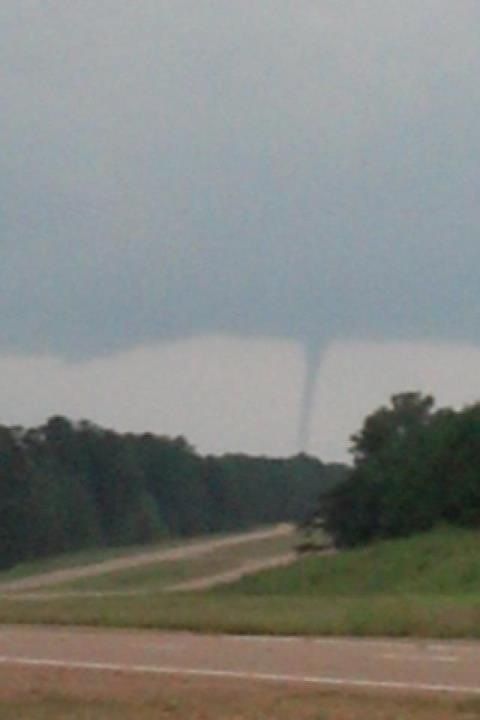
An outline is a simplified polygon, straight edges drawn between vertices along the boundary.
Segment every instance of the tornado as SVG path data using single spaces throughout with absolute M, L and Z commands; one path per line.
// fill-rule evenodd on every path
M 311 439 L 311 435 L 317 377 L 323 351 L 323 345 L 320 341 L 314 342 L 311 341 L 306 343 L 304 348 L 305 362 L 305 369 L 300 404 L 297 444 L 299 452 L 308 452 L 309 446 Z

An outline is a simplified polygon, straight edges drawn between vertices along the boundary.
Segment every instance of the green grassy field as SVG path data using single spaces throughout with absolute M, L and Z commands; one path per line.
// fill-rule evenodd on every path
M 479 597 L 373 596 L 340 599 L 284 596 L 234 596 L 218 593 L 214 594 L 182 593 L 167 595 L 163 594 L 120 597 L 72 597 L 35 601 L 3 598 L 0 602 L 0 623 L 32 623 L 118 627 L 151 628 L 215 633 L 309 635 L 325 635 L 460 638 L 480 638 L 480 601 Z
M 470 531 L 444 529 L 405 540 L 391 541 L 333 556 L 304 558 L 287 568 L 265 571 L 228 586 L 200 593 L 178 593 L 166 596 L 159 593 L 130 597 L 61 598 L 36 602 L 5 598 L 0 600 L 0 622 L 32 622 L 179 629 L 209 632 L 259 633 L 270 634 L 408 636 L 454 638 L 480 637 L 480 534 Z
M 325 557 L 306 556 L 288 568 L 272 569 L 244 579 L 230 586 L 229 591 L 234 594 L 263 596 L 268 595 L 283 595 L 345 598 L 370 596 L 445 596 L 459 598 L 477 595 L 480 603 L 480 532 L 445 527 L 428 533 L 404 539 L 386 541 Z

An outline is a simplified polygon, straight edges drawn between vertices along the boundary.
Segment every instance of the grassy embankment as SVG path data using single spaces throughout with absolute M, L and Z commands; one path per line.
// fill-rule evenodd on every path
M 151 545 L 139 545 L 93 548 L 59 555 L 29 562 L 20 563 L 12 568 L 0 571 L 0 590 L 1 583 L 35 576 L 54 571 L 87 566 L 120 558 L 133 557 L 149 552 L 163 551 L 179 547 L 188 547 L 199 542 L 212 539 L 221 539 L 229 536 L 225 533 L 220 533 L 184 539 L 178 538 L 174 539 L 168 538 Z
M 60 555 L 30 562 L 21 563 L 8 570 L 0 571 L 0 589 L 2 583 L 31 577 L 53 571 L 81 567 L 125 557 L 132 557 L 143 554 L 146 550 L 151 551 L 162 551 L 182 545 L 189 541 L 177 541 L 171 540 L 148 546 L 142 545 L 102 548 L 94 548 Z
M 172 585 L 217 575 L 242 566 L 252 560 L 278 557 L 293 551 L 293 538 L 288 536 L 276 536 L 255 541 L 216 548 L 204 554 L 180 560 L 162 561 L 120 571 L 110 572 L 94 577 L 87 577 L 49 587 L 51 591 L 106 592 L 112 591 L 117 592 L 139 590 L 149 592 L 161 591 Z
M 60 599 L 35 603 L 4 599 L 0 600 L 0 622 L 31 622 L 72 623 L 113 626 L 133 626 L 197 630 L 214 632 L 308 634 L 419 636 L 430 637 L 480 637 L 480 533 L 451 529 L 442 529 L 431 533 L 403 540 L 389 541 L 328 557 L 306 557 L 287 568 L 265 571 L 228 586 L 202 593 L 185 593 L 166 596 L 161 593 L 135 597 Z

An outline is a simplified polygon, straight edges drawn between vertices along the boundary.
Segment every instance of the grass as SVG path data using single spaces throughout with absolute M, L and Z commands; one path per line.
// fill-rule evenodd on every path
M 57 598 L 38 602 L 16 599 L 1 599 L 0 604 L 0 623 L 28 623 L 169 629 L 216 633 L 308 635 L 331 635 L 458 638 L 480 638 L 480 598 L 453 598 L 410 596 L 394 596 L 351 598 L 323 598 L 280 596 L 235 596 L 218 593 L 210 594 L 178 593 L 180 594 L 118 597 Z
M 116 571 L 89 578 L 84 578 L 52 587 L 49 589 L 62 590 L 97 591 L 118 591 L 136 589 L 151 591 L 159 590 L 170 585 L 224 572 L 239 566 L 253 558 L 258 559 L 279 556 L 293 550 L 294 538 L 290 536 L 275 536 L 273 537 L 232 546 L 219 547 L 197 557 L 174 561 L 163 561 L 121 571 Z
M 21 563 L 7 570 L 0 571 L 0 590 L 2 583 L 32 577 L 53 571 L 83 567 L 121 558 L 131 558 L 147 553 L 167 550 L 175 548 L 189 547 L 198 543 L 207 542 L 211 540 L 220 540 L 230 537 L 232 533 L 213 533 L 186 539 L 178 538 L 173 539 L 168 538 L 155 544 L 111 547 L 95 548 L 59 555 L 29 562 Z M 250 528 L 233 533 L 239 536 L 264 529 L 268 530 L 268 526 Z
M 5 598 L 0 601 L 0 622 L 71 624 L 176 629 L 210 632 L 321 635 L 393 636 L 397 637 L 480 638 L 480 533 L 445 528 L 431 533 L 403 540 L 392 541 L 332 556 L 303 558 L 290 567 L 262 572 L 228 586 L 201 593 L 153 594 L 146 596 L 91 598 L 60 598 L 36 602 Z
M 53 571 L 90 565 L 122 557 L 133 557 L 149 551 L 164 550 L 182 545 L 187 545 L 198 540 L 202 540 L 207 538 L 197 538 L 193 540 L 166 540 L 154 545 L 142 545 L 100 548 L 94 548 L 71 553 L 66 553 L 56 556 L 30 562 L 21 563 L 8 570 L 0 571 L 0 588 L 2 582 L 7 582 Z
M 325 557 L 307 556 L 289 567 L 269 570 L 244 579 L 230 586 L 230 592 L 235 594 L 312 596 L 332 598 L 393 595 L 438 596 L 462 597 L 478 594 L 480 599 L 480 532 L 446 527 L 405 539 L 387 541 Z

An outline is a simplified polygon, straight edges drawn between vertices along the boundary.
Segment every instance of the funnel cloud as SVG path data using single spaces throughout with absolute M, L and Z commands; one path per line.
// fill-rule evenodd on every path
M 305 344 L 305 373 L 301 398 L 297 445 L 300 451 L 304 452 L 308 452 L 310 445 L 310 437 L 313 415 L 316 383 L 322 357 L 323 348 L 318 344 Z
M 336 340 L 438 340 L 479 344 L 478 310 L 480 145 L 480 93 L 479 4 L 470 0 L 453 4 L 448 0 L 291 1 L 163 0 L 84 0 L 80 3 L 3 0 L 0 7 L 1 135 L 4 140 L 0 168 L 0 282 L 2 325 L 0 349 L 3 353 L 51 354 L 72 360 L 85 360 L 173 339 L 215 335 L 293 340 L 305 348 L 306 373 L 299 430 L 299 446 L 307 448 L 315 375 L 324 349 Z

